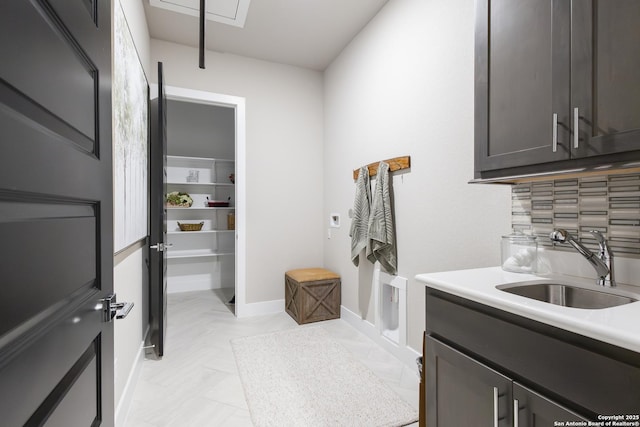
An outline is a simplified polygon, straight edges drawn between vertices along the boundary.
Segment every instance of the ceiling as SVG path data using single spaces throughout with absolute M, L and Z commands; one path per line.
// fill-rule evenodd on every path
M 365 25 L 366 25 L 389 0 L 252 0 L 247 11 L 245 23 L 243 28 L 218 22 L 207 21 L 206 42 L 207 50 L 234 54 L 317 70 L 324 70 Z M 198 17 L 149 5 L 149 0 L 143 0 L 151 38 L 158 39 L 198 47 Z M 208 0 L 209 3 L 223 0 Z
M 219 22 L 239 27 L 244 27 L 247 13 L 251 0 L 210 0 L 205 2 L 206 18 L 215 22 Z M 200 16 L 200 0 L 149 0 L 150 5 L 170 10 L 197 17 Z

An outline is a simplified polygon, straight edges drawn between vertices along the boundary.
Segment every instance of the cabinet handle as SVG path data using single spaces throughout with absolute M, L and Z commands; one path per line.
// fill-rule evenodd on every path
M 499 401 L 499 391 L 497 387 L 493 387 L 493 400 L 494 420 L 493 425 L 494 427 L 498 427 L 499 417 L 498 411 L 499 411 L 498 403 Z
M 516 399 L 514 399 L 513 404 L 514 415 L 513 416 L 513 425 L 514 427 L 518 427 L 519 425 L 519 401 Z
M 579 149 L 579 108 L 575 107 L 573 111 L 573 121 L 574 141 L 573 148 L 577 149 L 578 147 Z
M 557 113 L 553 113 L 552 134 L 552 150 L 554 153 L 557 152 L 558 136 L 558 115 Z

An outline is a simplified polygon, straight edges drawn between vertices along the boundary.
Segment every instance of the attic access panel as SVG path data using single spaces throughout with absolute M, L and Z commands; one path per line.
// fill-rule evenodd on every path
M 206 18 L 212 21 L 226 24 L 237 27 L 243 28 L 244 26 L 249 6 L 251 0 L 208 0 L 206 10 Z M 150 5 L 153 6 L 192 16 L 199 17 L 200 0 L 150 0 Z

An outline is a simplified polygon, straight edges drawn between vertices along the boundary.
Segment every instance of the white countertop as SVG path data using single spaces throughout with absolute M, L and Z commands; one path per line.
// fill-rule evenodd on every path
M 528 274 L 512 273 L 504 271 L 499 267 L 486 268 L 422 274 L 416 276 L 417 280 L 425 283 L 430 287 L 534 320 L 640 353 L 640 301 L 610 308 L 598 309 L 585 309 L 565 307 L 552 304 L 509 293 L 495 288 L 499 285 L 527 281 L 552 279 L 598 290 L 595 281 L 568 276 L 551 275 L 539 276 Z M 640 292 L 638 288 L 619 285 L 617 289 L 623 291 Z

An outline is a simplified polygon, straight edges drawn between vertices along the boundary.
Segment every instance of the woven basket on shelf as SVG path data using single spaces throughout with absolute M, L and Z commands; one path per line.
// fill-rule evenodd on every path
M 178 225 L 181 231 L 199 231 L 203 228 L 204 222 L 196 223 L 179 223 L 178 221 Z

